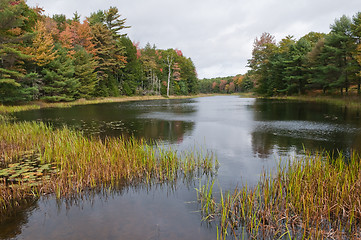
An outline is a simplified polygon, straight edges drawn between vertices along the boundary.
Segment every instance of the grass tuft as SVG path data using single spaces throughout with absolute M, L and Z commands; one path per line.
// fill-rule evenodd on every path
M 0 120 L 0 168 L 0 221 L 13 209 L 21 205 L 23 201 L 51 193 L 59 197 L 73 197 L 95 188 L 114 188 L 119 185 L 130 185 L 154 182 L 159 183 L 175 183 L 179 177 L 196 175 L 198 173 L 204 174 L 214 170 L 212 156 L 202 155 L 195 153 L 190 153 L 182 157 L 173 150 L 150 146 L 145 141 L 132 138 L 128 139 L 118 138 L 107 138 L 103 140 L 96 138 L 88 138 L 79 133 L 65 127 L 61 129 L 54 129 L 42 123 L 29 122 L 11 123 L 5 120 Z M 36 158 L 28 160 L 29 154 Z
M 329 154 L 319 154 L 309 155 L 301 159 L 290 161 L 283 167 L 279 167 L 275 176 L 264 174 L 257 186 L 250 189 L 246 186 L 231 192 L 221 193 L 218 201 L 212 200 L 214 204 L 213 211 L 208 214 L 220 221 L 219 237 L 224 240 L 230 231 L 236 238 L 241 236 L 241 229 L 247 228 L 247 237 L 258 239 L 290 238 L 288 239 L 300 238 L 304 239 L 335 238 L 352 239 L 361 237 L 361 203 L 360 199 L 361 193 L 361 169 L 360 156 L 354 152 L 347 160 L 340 153 L 336 159 Z M 207 194 L 197 194 L 203 210 L 206 207 L 213 189 L 205 185 L 198 188 L 208 190 Z

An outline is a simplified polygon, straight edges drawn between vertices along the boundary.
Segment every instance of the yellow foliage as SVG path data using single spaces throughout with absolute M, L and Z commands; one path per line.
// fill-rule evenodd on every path
M 28 53 L 33 56 L 33 60 L 40 66 L 43 66 L 48 64 L 56 58 L 56 51 L 54 51 L 54 41 L 51 35 L 52 34 L 47 33 L 44 23 L 42 21 L 38 21 L 36 24 L 34 31 L 36 32 L 36 36 L 34 37 L 32 47 L 28 49 Z

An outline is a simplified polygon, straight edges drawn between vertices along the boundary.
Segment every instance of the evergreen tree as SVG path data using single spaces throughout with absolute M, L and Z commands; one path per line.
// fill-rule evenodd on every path
M 82 98 L 89 98 L 95 95 L 95 88 L 98 82 L 97 75 L 95 69 L 97 64 L 95 60 L 93 59 L 91 54 L 87 52 L 83 47 L 79 47 L 74 55 L 74 62 L 73 60 L 74 68 L 74 76 L 79 82 L 78 92 L 78 96 Z
M 127 60 L 127 64 L 125 66 L 121 71 L 120 83 L 123 94 L 127 95 L 131 95 L 135 94 L 138 87 L 140 87 L 145 77 L 143 70 L 142 64 L 137 54 L 137 48 L 128 37 L 125 36 L 121 38 L 122 45 L 125 47 L 125 56 Z
M 273 36 L 268 33 L 263 33 L 260 38 L 256 38 L 254 42 L 254 47 L 252 53 L 252 58 L 248 61 L 248 65 L 251 69 L 250 73 L 255 80 L 256 84 L 256 91 L 261 94 L 266 95 L 273 95 L 273 89 L 269 80 L 269 70 L 270 64 L 269 66 L 270 59 L 274 54 L 277 48 L 276 44 Z
M 94 12 L 89 15 L 91 16 L 86 19 L 89 21 L 89 22 L 91 26 L 95 25 L 96 24 L 100 24 L 98 23 L 103 24 L 105 21 L 105 16 L 104 11 L 100 10 L 96 11 L 98 12 Z
M 126 63 L 126 59 L 124 56 L 124 48 L 119 48 L 117 42 L 113 37 L 112 32 L 104 25 L 99 23 L 92 26 L 92 30 L 94 38 L 92 40 L 96 49 L 97 49 L 96 59 L 98 63 L 96 70 L 99 80 L 97 88 L 98 88 L 98 94 L 103 95 L 101 96 L 117 95 L 119 94 L 117 74 L 120 69 L 124 67 Z
M 27 6 L 24 1 L 19 1 L 15 2 L 8 0 L 2 0 L 0 3 L 0 102 L 7 102 L 24 100 L 28 100 L 31 98 L 33 89 L 29 86 L 25 76 L 26 72 L 24 68 L 24 61 L 30 58 L 30 56 L 24 53 L 24 41 L 30 39 L 32 35 L 28 31 L 33 27 L 37 17 L 36 13 Z
M 331 80 L 329 87 L 335 87 L 340 89 L 341 94 L 343 94 L 343 89 L 345 88 L 347 94 L 350 83 L 350 69 L 352 58 L 353 45 L 351 35 L 351 21 L 347 16 L 342 16 L 340 19 L 336 20 L 334 24 L 331 27 L 331 32 L 325 38 L 325 43 L 320 57 L 325 64 L 320 66 L 321 70 L 324 74 L 323 77 Z
M 60 32 L 64 31 L 66 27 L 67 20 L 65 15 L 63 14 L 56 14 L 54 15 L 53 15 L 52 19 L 57 23 L 57 27 Z
M 311 44 L 305 39 L 300 39 L 297 43 L 290 46 L 289 55 L 289 60 L 287 61 L 287 65 L 285 73 L 285 79 L 287 83 L 287 92 L 290 94 L 296 93 L 301 94 L 305 94 L 305 88 L 307 84 L 308 76 L 308 71 L 306 67 L 307 57 L 307 53 L 311 51 Z
M 322 89 L 324 94 L 325 94 L 327 90 L 330 86 L 330 78 L 325 77 L 324 67 L 327 63 L 327 59 L 320 55 L 323 51 L 325 43 L 325 38 L 321 38 L 307 55 L 307 66 L 310 72 L 309 76 L 310 86 L 311 88 L 316 89 Z
M 79 88 L 79 81 L 74 76 L 75 70 L 72 59 L 68 57 L 67 50 L 58 45 L 57 50 L 56 58 L 45 67 L 42 72 L 43 76 L 43 82 L 44 84 L 41 90 L 42 97 L 41 99 L 52 102 L 65 101 L 70 101 L 74 100 L 79 94 L 78 90 Z
M 121 16 L 119 13 L 117 8 L 115 7 L 111 7 L 106 11 L 104 13 L 104 17 L 105 23 L 108 28 L 113 34 L 114 37 L 117 38 L 124 36 L 126 36 L 126 34 L 121 34 L 120 31 L 126 28 L 129 28 L 129 26 L 125 26 L 126 18 L 122 19 L 121 20 Z
M 54 41 L 51 35 L 52 34 L 47 33 L 44 23 L 44 22 L 39 20 L 36 24 L 36 25 L 34 30 L 36 34 L 34 38 L 33 39 L 32 44 L 31 46 L 27 48 L 27 53 L 32 56 L 32 60 L 40 67 L 44 66 L 48 64 L 55 59 L 56 51 L 54 51 Z
M 192 94 L 197 94 L 199 91 L 199 86 L 196 69 L 192 60 L 183 56 L 182 56 L 180 60 L 179 59 L 180 65 L 180 69 L 181 81 L 184 82 L 185 88 L 181 91 L 183 95 Z
M 354 40 L 355 46 L 355 48 L 352 54 L 357 64 L 355 64 L 355 70 L 356 74 L 357 84 L 358 95 L 361 95 L 361 12 L 357 12 L 353 17 L 351 27 L 352 35 Z

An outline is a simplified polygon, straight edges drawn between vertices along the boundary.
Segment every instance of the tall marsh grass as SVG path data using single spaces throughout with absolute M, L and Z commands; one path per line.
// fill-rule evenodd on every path
M 220 229 L 217 237 L 222 240 L 231 235 L 236 239 L 245 237 L 259 239 L 359 239 L 361 235 L 361 169 L 360 156 L 354 153 L 347 159 L 340 154 L 337 158 L 322 154 L 308 155 L 304 158 L 289 162 L 286 166 L 280 166 L 275 175 L 264 174 L 257 186 L 253 188 L 244 187 L 223 193 L 222 190 L 218 200 L 206 198 L 199 199 L 205 208 L 205 202 L 216 202 L 213 211 L 207 219 L 216 218 L 220 223 Z M 208 192 L 203 195 L 210 197 L 212 189 L 208 188 Z M 242 232 L 246 228 L 246 233 Z
M 21 111 L 34 110 L 42 108 L 66 108 L 74 106 L 82 105 L 86 105 L 106 103 L 125 102 L 134 101 L 157 100 L 161 99 L 165 99 L 165 97 L 160 95 L 156 95 L 152 96 L 134 96 L 112 97 L 103 98 L 89 99 L 79 99 L 75 101 L 67 102 L 51 102 L 37 101 L 22 105 L 16 105 L 12 106 L 8 105 L 0 105 L 0 114 L 9 114 Z M 185 96 L 174 96 L 166 97 L 169 99 L 177 99 L 194 98 L 198 97 L 209 96 L 204 94 L 197 94 L 199 95 Z
M 192 175 L 196 172 L 208 172 L 214 169 L 212 155 L 186 154 L 181 157 L 173 150 L 153 147 L 141 140 L 134 139 L 112 138 L 102 139 L 84 137 L 80 132 L 72 131 L 65 127 L 61 129 L 54 129 L 41 123 L 28 122 L 12 123 L 5 120 L 0 121 L 0 158 L 1 163 L 0 170 L 8 168 L 25 153 L 33 152 L 37 157 L 38 165 L 44 167 L 50 164 L 56 170 L 35 185 L 26 184 L 21 178 L 25 177 L 24 169 L 15 174 L 19 180 L 15 183 L 3 180 L 0 184 L 0 221 L 2 216 L 28 198 L 38 197 L 44 194 L 55 193 L 58 198 L 65 196 L 70 197 L 91 189 L 105 187 L 110 188 L 115 187 L 119 184 L 131 184 L 158 182 L 175 182 L 180 177 Z
M 25 105 L 11 106 L 0 105 L 0 114 L 9 114 L 22 111 L 32 110 L 36 109 L 40 109 L 40 106 L 38 105 L 33 104 L 29 105 Z
M 336 96 L 333 97 L 329 96 L 288 96 L 284 98 L 286 99 L 293 100 L 301 101 L 314 102 L 330 104 L 342 107 L 347 107 L 351 109 L 356 109 L 356 110 L 361 108 L 361 102 L 360 97 L 354 96 L 342 96 L 344 97 Z M 282 96 L 281 99 L 284 99 Z

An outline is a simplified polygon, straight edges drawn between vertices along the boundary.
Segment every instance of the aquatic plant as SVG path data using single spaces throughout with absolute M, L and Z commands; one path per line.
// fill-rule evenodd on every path
M 297 101 L 314 102 L 330 104 L 341 107 L 346 107 L 351 109 L 355 109 L 357 110 L 361 108 L 361 105 L 360 98 L 355 96 L 341 96 L 343 97 L 335 96 L 305 96 L 302 95 L 298 96 L 294 96 L 276 97 L 272 97 L 272 99 L 285 99 Z
M 153 100 L 164 99 L 164 97 L 159 95 L 154 96 L 134 96 L 112 97 L 103 98 L 87 99 L 80 99 L 75 101 L 67 102 L 58 102 L 52 103 L 40 101 L 22 105 L 0 105 L 0 114 L 9 114 L 17 112 L 30 110 L 34 110 L 42 108 L 66 108 L 74 106 L 83 105 L 87 105 L 104 103 L 123 102 L 136 101 Z M 203 94 L 197 94 L 199 95 L 187 96 L 171 96 L 168 98 L 173 99 L 195 98 L 197 97 L 208 96 Z
M 0 156 L 2 164 L 0 170 L 0 217 L 14 207 L 18 206 L 24 199 L 36 197 L 46 194 L 53 193 L 58 197 L 70 197 L 81 194 L 90 189 L 99 188 L 111 188 L 121 184 L 134 184 L 156 182 L 176 182 L 180 176 L 194 175 L 198 172 L 205 173 L 214 170 L 212 155 L 188 154 L 182 155 L 171 149 L 159 148 L 148 145 L 143 139 L 127 138 L 112 138 L 100 139 L 95 137 L 87 138 L 79 132 L 73 131 L 65 127 L 61 129 L 54 129 L 42 123 L 29 122 L 11 123 L 7 121 L 0 121 L 0 128 L 4 131 L 0 131 Z M 35 160 L 23 160 L 29 151 L 34 154 Z
M 9 106 L 4 105 L 0 105 L 0 114 L 6 114 L 18 112 L 23 111 L 38 109 L 40 109 L 40 106 L 38 105 L 32 104 L 28 105 Z
M 55 169 L 57 169 L 50 164 L 41 164 L 37 155 L 32 152 L 23 154 L 19 160 L 16 160 L 4 167 L 0 171 L 0 181 L 7 186 L 11 184 L 21 184 L 30 186 L 36 186 L 41 183 L 42 179 L 49 179 L 52 174 L 56 173 Z
M 276 175 L 264 174 L 258 185 L 253 188 L 244 187 L 223 193 L 221 189 L 219 198 L 215 204 L 214 211 L 209 214 L 214 218 L 218 218 L 219 224 L 218 238 L 225 239 L 227 235 L 231 234 L 236 238 L 244 238 L 244 229 L 246 229 L 246 237 L 253 238 L 271 239 L 278 238 L 306 238 L 311 239 L 328 238 L 360 238 L 361 222 L 361 202 L 359 198 L 361 191 L 361 171 L 360 156 L 354 153 L 347 159 L 340 154 L 336 158 L 328 154 L 317 153 L 313 155 L 309 154 L 303 158 L 290 161 L 284 166 L 279 166 Z M 204 195 L 197 194 L 203 210 L 212 190 L 208 188 L 211 191 Z M 201 189 L 207 189 L 207 185 L 199 187 Z

